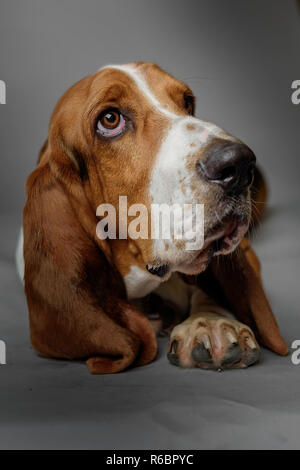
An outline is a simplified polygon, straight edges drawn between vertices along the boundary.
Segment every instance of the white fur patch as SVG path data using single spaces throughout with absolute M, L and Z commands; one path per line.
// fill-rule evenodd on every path
M 155 289 L 159 285 L 161 281 L 158 277 L 139 267 L 135 265 L 132 265 L 128 274 L 124 278 L 125 285 L 127 293 L 129 299 L 141 298 L 147 295 Z

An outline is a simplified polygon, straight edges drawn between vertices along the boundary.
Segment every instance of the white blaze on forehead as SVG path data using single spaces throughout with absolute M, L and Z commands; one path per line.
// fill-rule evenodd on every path
M 153 92 L 150 88 L 144 76 L 141 72 L 136 65 L 108 65 L 99 70 L 102 70 L 108 68 L 119 70 L 129 76 L 134 82 L 138 89 L 150 102 L 154 108 L 160 112 L 173 119 L 179 116 L 171 112 L 163 106 L 156 97 Z

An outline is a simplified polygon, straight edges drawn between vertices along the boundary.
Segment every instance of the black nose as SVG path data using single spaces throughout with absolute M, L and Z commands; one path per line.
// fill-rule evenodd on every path
M 198 162 L 197 166 L 201 174 L 205 179 L 222 187 L 226 193 L 235 195 L 239 194 L 249 186 L 252 181 L 256 158 L 250 148 L 243 144 L 230 141 L 218 140 L 210 145 L 206 153 L 205 159 Z

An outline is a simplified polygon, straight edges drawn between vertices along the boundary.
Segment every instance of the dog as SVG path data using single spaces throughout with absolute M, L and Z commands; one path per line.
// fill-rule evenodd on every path
M 24 253 L 24 282 L 30 320 L 31 343 L 37 352 L 44 357 L 85 360 L 91 374 L 115 373 L 153 361 L 157 353 L 157 332 L 169 334 L 168 357 L 171 364 L 186 368 L 222 369 L 247 367 L 259 361 L 260 343 L 283 356 L 288 351 L 263 290 L 259 262 L 246 236 L 250 224 L 258 221 L 263 209 L 267 187 L 256 165 L 256 158 L 249 147 L 214 124 L 195 118 L 195 97 L 189 87 L 152 63 L 135 62 L 130 64 L 106 66 L 72 86 L 58 101 L 51 118 L 48 137 L 40 152 L 37 168 L 28 177 L 26 188 L 26 202 L 23 213 Z M 143 204 L 149 211 L 152 204 L 204 204 L 204 244 L 200 250 L 186 250 L 186 240 L 121 237 L 103 238 L 97 236 L 97 207 L 101 204 L 111 204 L 119 216 L 119 195 L 126 195 L 128 205 Z

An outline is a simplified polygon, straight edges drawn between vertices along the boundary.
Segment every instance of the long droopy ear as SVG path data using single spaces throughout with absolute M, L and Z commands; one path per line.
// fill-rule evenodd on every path
M 113 373 L 121 371 L 133 365 L 145 364 L 153 360 L 157 351 L 157 346 L 155 334 L 149 321 L 140 312 L 127 302 L 125 289 L 121 277 L 113 264 L 108 243 L 101 242 L 96 235 L 96 220 L 95 204 L 99 204 L 101 191 L 96 170 L 81 152 L 69 146 L 57 135 L 45 144 L 41 153 L 38 166 L 29 177 L 26 185 L 27 199 L 23 214 L 25 273 L 25 289 L 30 317 L 31 340 L 35 350 L 43 356 L 72 359 L 85 359 L 91 373 Z
M 80 149 L 80 145 L 69 145 L 63 137 L 60 131 L 53 131 L 48 147 L 49 161 L 49 167 L 51 172 L 57 181 L 64 189 L 68 197 L 70 203 L 77 215 L 78 219 L 89 235 L 100 247 L 108 259 L 111 259 L 111 252 L 108 242 L 97 237 L 95 228 L 97 224 L 96 209 L 99 204 L 103 201 L 103 191 L 94 159 L 88 153 L 85 149 Z M 47 149 L 45 153 L 47 156 Z

